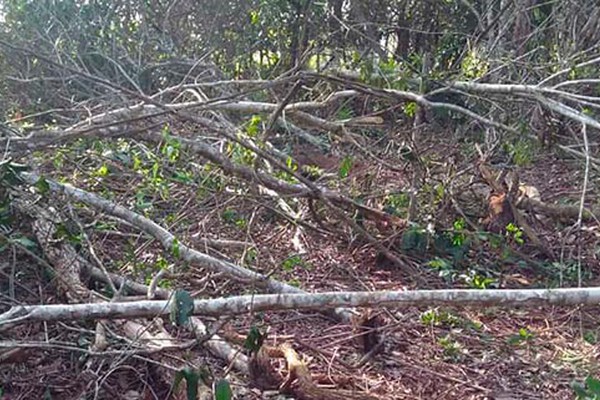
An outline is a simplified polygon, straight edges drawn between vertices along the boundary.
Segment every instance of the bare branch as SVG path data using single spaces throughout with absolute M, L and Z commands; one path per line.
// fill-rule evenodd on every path
M 468 306 L 480 307 L 495 306 L 537 306 L 541 304 L 564 305 L 597 305 L 600 301 L 600 287 L 588 288 L 544 289 L 499 289 L 477 290 L 466 289 L 358 292 L 331 292 L 308 294 L 249 295 L 194 301 L 193 315 L 214 316 L 243 314 L 253 311 L 320 310 L 344 307 L 403 307 L 423 305 Z M 169 300 L 149 300 L 133 302 L 92 303 L 84 304 L 15 306 L 5 313 L 0 315 L 0 327 L 15 323 L 42 321 L 77 320 L 84 319 L 119 319 L 139 317 L 152 317 L 169 315 L 174 297 Z
M 143 216 L 130 211 L 123 207 L 93 194 L 71 186 L 57 183 L 51 180 L 47 180 L 51 190 L 57 193 L 61 193 L 77 201 L 81 201 L 106 213 L 122 219 L 130 223 L 146 233 L 156 238 L 167 250 L 171 250 L 176 241 L 180 255 L 183 260 L 197 264 L 211 271 L 223 272 L 234 279 L 260 287 L 264 287 L 273 292 L 280 293 L 304 293 L 301 289 L 295 287 L 241 267 L 223 260 L 218 259 L 189 247 L 182 243 L 179 243 L 174 235 L 151 220 Z M 34 184 L 41 178 L 36 175 L 24 172 L 21 176 L 30 184 Z M 347 310 L 337 310 L 336 315 L 345 320 L 350 320 L 350 315 Z

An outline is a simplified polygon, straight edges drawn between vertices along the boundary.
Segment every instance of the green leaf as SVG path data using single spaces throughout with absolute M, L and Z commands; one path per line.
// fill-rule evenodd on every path
M 600 380 L 597 379 L 591 376 L 588 376 L 585 382 L 588 389 L 595 397 L 600 397 Z
M 106 164 L 104 164 L 96 171 L 95 175 L 100 177 L 104 177 L 108 175 L 109 174 L 109 170 Z
M 227 209 L 222 212 L 222 218 L 227 222 L 235 222 L 235 221 L 237 218 L 237 214 L 234 210 L 230 209 Z
M 417 104 L 414 102 L 409 102 L 405 104 L 403 108 L 403 112 L 409 117 L 411 117 L 411 118 L 415 116 L 417 109 Z
M 161 270 L 163 269 L 167 269 L 168 267 L 168 261 L 165 259 L 159 256 L 159 257 L 155 263 L 156 267 Z
M 465 221 L 463 218 L 459 218 L 453 222 L 453 229 L 459 231 L 465 229 Z
M 582 382 L 574 381 L 570 385 L 573 390 L 577 396 L 578 399 L 588 399 L 588 393 L 586 389 L 584 384 Z
M 266 334 L 263 334 L 257 327 L 253 325 L 245 339 L 244 344 L 244 348 L 248 349 L 252 353 L 256 353 L 261 347 L 266 337 Z
M 143 164 L 142 160 L 136 155 L 134 155 L 133 162 L 133 170 L 136 171 L 140 170 Z
M 282 262 L 282 267 L 284 270 L 289 272 L 293 270 L 295 266 L 301 265 L 303 261 L 301 257 L 298 255 L 294 255 L 287 258 L 287 259 Z
M 224 379 L 221 379 L 214 384 L 214 400 L 231 400 L 233 397 L 233 393 L 230 385 L 228 381 Z
M 173 174 L 172 179 L 178 182 L 180 182 L 184 184 L 189 184 L 193 183 L 193 179 L 191 173 L 190 173 L 186 171 L 175 171 Z
M 256 115 L 252 116 L 250 121 L 246 129 L 246 133 L 251 137 L 255 137 L 258 134 L 259 130 L 260 123 L 262 119 L 259 115 Z
M 452 264 L 447 260 L 442 258 L 436 257 L 428 262 L 427 265 L 432 268 L 439 269 L 448 269 L 452 267 Z
M 345 156 L 347 157 L 344 157 L 340 165 L 338 173 L 339 177 L 343 179 L 344 178 L 348 177 L 350 171 L 352 166 L 352 158 L 349 156 Z
M 198 383 L 200 379 L 200 374 L 195 370 L 189 367 L 186 367 L 176 373 L 174 384 L 175 389 L 177 389 L 182 380 L 185 379 L 186 381 L 186 392 L 188 400 L 196 400 L 198 392 Z
M 251 10 L 249 13 L 251 26 L 252 25 L 257 25 L 260 21 L 260 15 L 259 11 L 255 10 Z
M 194 309 L 194 303 L 193 299 L 190 294 L 186 291 L 181 289 L 175 290 L 174 300 L 171 306 L 170 315 L 170 320 L 178 326 L 183 326 L 189 322 L 189 318 L 192 314 Z
M 173 257 L 178 258 L 180 257 L 180 244 L 179 242 L 175 237 L 172 242 L 171 250 Z
M 596 335 L 593 331 L 588 331 L 584 333 L 583 339 L 588 343 L 593 345 L 597 343 L 598 341 L 598 339 Z
M 50 186 L 48 182 L 44 177 L 40 177 L 36 182 L 34 186 L 38 191 L 41 194 L 45 194 L 49 192 L 50 188 Z
M 293 171 L 297 171 L 298 168 L 297 163 L 296 165 L 291 157 L 287 157 L 286 160 L 286 165 L 289 169 Z

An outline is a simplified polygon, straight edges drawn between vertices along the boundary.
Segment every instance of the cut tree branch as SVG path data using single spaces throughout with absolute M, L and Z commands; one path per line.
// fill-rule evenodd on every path
M 236 315 L 252 312 L 294 310 L 299 311 L 332 309 L 342 307 L 382 307 L 387 306 L 404 307 L 422 305 L 462 306 L 466 305 L 479 307 L 488 306 L 512 306 L 519 305 L 530 306 L 543 304 L 562 305 L 598 305 L 600 301 L 600 287 L 588 288 L 542 289 L 491 289 L 487 290 L 465 289 L 401 291 L 349 292 L 331 292 L 308 294 L 291 293 L 266 295 L 247 295 L 194 301 L 193 315 L 213 316 Z M 28 322 L 91 319 L 118 319 L 163 316 L 169 315 L 174 297 L 169 300 L 151 300 L 132 302 L 90 303 L 86 304 L 13 306 L 10 310 L 0 316 L 0 326 Z
M 212 271 L 225 273 L 232 279 L 259 287 L 263 287 L 274 293 L 304 293 L 302 290 L 288 284 L 270 278 L 257 272 L 251 271 L 224 260 L 218 259 L 189 247 L 182 243 L 179 243 L 174 235 L 153 221 L 141 215 L 135 213 L 121 206 L 93 194 L 69 185 L 60 184 L 51 180 L 47 180 L 49 187 L 52 192 L 63 194 L 72 199 L 87 204 L 108 214 L 122 219 L 155 238 L 162 244 L 165 249 L 171 251 L 176 241 L 179 249 L 179 255 L 184 260 L 201 266 Z M 39 181 L 40 177 L 34 174 L 23 172 L 20 176 L 31 185 Z M 348 310 L 336 310 L 335 315 L 345 321 L 350 321 L 350 314 Z

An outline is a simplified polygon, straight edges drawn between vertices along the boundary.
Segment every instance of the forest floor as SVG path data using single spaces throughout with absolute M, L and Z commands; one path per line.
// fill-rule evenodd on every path
M 479 237 L 460 214 L 476 224 L 487 215 L 487 197 L 477 190 L 476 154 L 471 143 L 450 140 L 438 133 L 421 138 L 419 157 L 427 162 L 418 198 L 418 220 L 430 222 L 459 240 L 471 240 L 459 257 L 413 249 L 401 241 L 404 231 L 392 229 L 384 235 L 365 223 L 387 247 L 403 250 L 421 278 L 392 264 L 323 209 L 316 210 L 323 220 L 317 221 L 305 205 L 298 206 L 302 222 L 291 223 L 273 204 L 264 201 L 256 190 L 210 190 L 225 178 L 217 174 L 207 175 L 206 186 L 170 181 L 167 200 L 149 196 L 146 176 L 123 168 L 130 160 L 119 158 L 120 150 L 160 156 L 162 149 L 134 141 L 98 141 L 88 150 L 76 143 L 62 150 L 34 155 L 48 176 L 106 196 L 119 204 L 144 212 L 190 246 L 310 291 L 381 290 L 463 288 L 529 288 L 578 286 L 600 286 L 599 222 L 585 222 L 582 229 L 574 229 L 574 222 L 559 221 L 525 211 L 528 222 L 556 258 L 545 256 L 526 238 L 509 237 L 502 247 Z M 312 377 L 322 387 L 347 389 L 388 399 L 574 399 L 571 383 L 599 373 L 600 307 L 539 307 L 532 308 L 474 307 L 415 307 L 371 311 L 376 349 L 364 357 L 373 348 L 357 325 L 349 326 L 317 313 L 283 312 L 256 313 L 230 319 L 226 328 L 245 337 L 253 325 L 269 332 L 265 343 L 274 346 L 288 342 L 306 361 Z M 157 360 L 155 356 L 107 350 L 101 357 L 88 352 L 95 335 L 95 323 L 71 321 L 58 323 L 24 325 L 2 334 L 2 341 L 17 340 L 22 343 L 19 351 L 0 353 L 0 379 L 5 399 L 164 399 L 171 388 L 161 377 L 163 369 L 187 364 L 208 368 L 215 377 L 223 377 L 229 365 L 198 346 L 169 351 Z M 95 227 L 88 232 L 96 253 L 110 271 L 147 283 L 155 266 L 170 261 L 157 243 L 123 223 L 75 206 L 85 227 Z M 549 148 L 535 147 L 529 160 L 517 168 L 521 183 L 536 187 L 543 202 L 578 205 L 584 180 L 582 163 Z M 347 193 L 372 193 L 364 201 L 378 208 L 391 207 L 402 216 L 407 207 L 406 187 L 412 180 L 414 171 L 399 163 L 393 171 L 366 158 L 356 157 L 347 177 L 326 184 Z M 2 260 L 2 294 L 14 289 L 11 297 L 24 304 L 62 303 L 52 280 L 35 260 L 17 249 L 12 260 Z M 198 265 L 182 265 L 183 272 L 170 277 L 165 287 L 184 288 L 199 298 L 254 293 L 254 289 L 208 273 Z M 252 389 L 249 378 L 231 371 L 234 392 L 240 399 L 284 398 L 275 391 Z M 236 240 L 249 243 L 245 248 L 216 250 L 204 243 L 205 238 Z M 590 207 L 600 203 L 596 172 L 591 173 L 585 200 Z M 321 154 L 316 162 L 336 173 L 342 157 Z M 107 325 L 114 348 L 127 349 L 116 322 Z M 202 166 L 202 162 L 182 152 L 179 156 L 191 171 Z M 456 185 L 452 194 L 435 195 L 451 176 Z M 183 330 L 166 327 L 178 340 L 192 337 Z M 245 187 L 231 178 L 225 187 Z M 3 294 L 2 309 L 9 308 L 8 295 Z M 402 136 L 387 138 L 401 147 Z M 177 164 L 161 164 L 161 168 L 177 170 Z M 15 268 L 13 286 L 9 285 L 10 269 Z M 528 256 L 521 260 L 510 248 Z

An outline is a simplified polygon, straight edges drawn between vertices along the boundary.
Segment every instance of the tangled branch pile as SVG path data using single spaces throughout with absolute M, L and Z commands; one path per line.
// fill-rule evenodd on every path
M 422 306 L 483 305 L 598 304 L 598 201 L 600 81 L 597 77 L 600 7 L 589 1 L 576 7 L 525 0 L 515 1 L 444 2 L 443 6 L 391 0 L 369 7 L 369 2 L 255 1 L 237 3 L 206 1 L 203 8 L 192 2 L 67 2 L 56 4 L 6 1 L 0 39 L 0 110 L 6 118 L 1 134 L 0 193 L 3 252 L 9 271 L 3 266 L 2 343 L 0 362 L 28 364 L 36 348 L 76 353 L 85 371 L 101 371 L 77 384 L 61 382 L 53 395 L 66 399 L 96 391 L 102 398 L 112 396 L 111 379 L 131 398 L 229 398 L 230 382 L 240 383 L 239 398 L 254 398 L 274 390 L 304 399 L 393 398 L 440 395 L 434 385 L 393 384 L 397 364 L 374 367 L 377 357 L 398 359 L 398 331 L 409 314 Z M 498 381 L 469 382 L 454 398 L 500 396 L 506 389 Z M 302 332 L 325 333 L 333 324 L 339 332 L 326 337 L 331 348 L 344 339 L 343 356 L 302 340 Z M 312 372 L 290 343 L 330 361 L 326 374 Z M 419 367 L 419 373 L 444 381 L 455 389 L 463 377 Z M 2 375 L 7 393 L 26 393 L 12 371 Z M 133 385 L 131 371 L 112 378 L 114 370 L 142 365 L 142 384 Z M 315 311 L 318 320 L 286 331 L 287 317 L 305 321 Z M 569 386 L 558 384 L 543 393 L 571 393 Z M 580 378 L 594 371 L 588 366 L 563 378 Z M 215 371 L 204 374 L 197 365 L 211 365 Z M 188 390 L 173 384 L 185 378 Z

